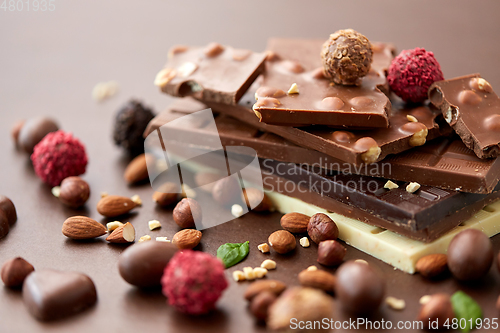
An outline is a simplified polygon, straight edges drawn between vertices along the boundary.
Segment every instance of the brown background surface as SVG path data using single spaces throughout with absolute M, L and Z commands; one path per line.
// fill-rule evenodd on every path
M 160 94 L 152 83 L 154 76 L 164 63 L 168 49 L 174 44 L 204 45 L 212 41 L 260 51 L 264 49 L 267 37 L 327 38 L 329 33 L 342 28 L 354 28 L 373 40 L 394 42 L 399 50 L 419 46 L 434 51 L 447 78 L 479 71 L 495 87 L 500 86 L 499 1 L 443 1 L 190 1 L 67 1 L 55 0 L 55 12 L 0 11 L 0 192 L 15 201 L 19 218 L 9 235 L 0 241 L 0 263 L 14 256 L 23 256 L 38 269 L 45 268 L 82 271 L 92 277 L 97 287 L 99 300 L 95 307 L 77 316 L 51 323 L 39 323 L 28 314 L 18 291 L 0 288 L 0 332 L 147 332 L 240 332 L 263 331 L 248 314 L 242 296 L 247 284 L 231 282 L 216 311 L 209 316 L 193 319 L 180 314 L 165 304 L 165 298 L 159 293 L 143 293 L 126 284 L 118 275 L 116 261 L 124 248 L 110 245 L 103 240 L 82 244 L 67 240 L 60 232 L 62 223 L 69 215 L 84 214 L 104 222 L 94 209 L 101 191 L 124 195 L 140 194 L 145 205 L 128 218 L 135 226 L 139 237 L 145 234 L 172 237 L 176 230 L 171 219 L 171 212 L 156 209 L 150 200 L 151 190 L 148 185 L 129 188 L 121 179 L 127 160 L 111 141 L 112 118 L 118 107 L 131 97 L 139 97 L 159 111 L 169 103 L 169 98 Z M 65 209 L 35 175 L 27 156 L 15 150 L 9 136 L 11 126 L 16 120 L 46 114 L 57 119 L 62 129 L 72 132 L 85 143 L 90 161 L 85 178 L 91 186 L 92 195 L 84 211 Z M 431 293 L 464 290 L 480 301 L 487 318 L 498 317 L 494 303 L 500 291 L 500 275 L 494 268 L 486 278 L 475 285 L 462 285 L 451 279 L 427 284 L 421 277 L 404 274 L 349 247 L 347 259 L 366 258 L 386 276 L 389 295 L 407 300 L 407 309 L 397 312 L 384 305 L 378 315 L 392 321 L 416 319 L 419 297 Z M 235 267 L 256 266 L 266 257 L 277 258 L 279 268 L 268 275 L 295 285 L 297 273 L 315 262 L 315 246 L 308 249 L 299 248 L 292 256 L 264 256 L 256 250 L 256 245 L 266 240 L 269 233 L 279 228 L 280 214 L 266 216 L 250 214 L 240 219 L 203 232 L 202 249 L 214 255 L 221 243 L 251 241 L 251 253 L 245 262 Z M 91 90 L 96 83 L 116 79 L 120 84 L 120 93 L 114 98 L 99 105 L 91 100 Z M 164 226 L 158 231 L 149 232 L 146 222 L 158 218 Z M 496 251 L 500 248 L 500 238 L 494 239 Z M 333 317 L 340 320 L 344 316 L 337 310 Z

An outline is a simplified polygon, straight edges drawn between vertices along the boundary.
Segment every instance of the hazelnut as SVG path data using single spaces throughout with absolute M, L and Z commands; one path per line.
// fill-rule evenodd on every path
M 90 194 L 90 189 L 88 183 L 79 177 L 74 176 L 65 178 L 62 182 L 59 189 L 59 195 L 58 197 L 61 202 L 68 207 L 77 208 L 85 204 L 89 198 Z
M 29 263 L 21 257 L 17 257 L 5 262 L 1 269 L 0 275 L 2 280 L 6 286 L 10 288 L 21 287 L 25 279 L 30 273 L 34 271 L 34 267 Z
M 152 200 L 160 206 L 165 207 L 171 205 L 179 200 L 179 195 L 180 189 L 178 185 L 174 183 L 168 182 L 161 185 L 156 192 L 153 193 Z
M 326 215 L 322 213 L 317 213 L 310 218 L 307 228 L 308 236 L 317 244 L 326 240 L 333 240 L 337 239 L 339 232 L 338 227 L 332 219 Z
M 280 230 L 271 234 L 268 239 L 268 242 L 273 249 L 278 253 L 283 254 L 290 252 L 295 249 L 296 245 L 296 240 L 294 236 L 289 232 L 285 230 Z
M 256 319 L 264 321 L 267 319 L 269 307 L 275 302 L 277 298 L 276 294 L 269 291 L 263 291 L 253 298 L 250 305 L 250 310 Z
M 337 266 L 341 264 L 343 260 L 346 253 L 346 248 L 337 241 L 335 240 L 326 240 L 319 243 L 318 249 L 318 253 L 317 262 L 323 265 L 328 266 Z
M 25 122 L 25 120 L 20 120 L 14 124 L 11 130 L 11 134 L 12 138 L 13 139 L 16 146 L 20 145 L 19 144 L 19 134 Z
M 196 221 L 200 222 L 202 217 L 201 212 L 201 208 L 197 201 L 193 199 L 189 198 L 183 198 L 176 206 L 173 211 L 173 218 L 179 227 L 184 228 L 193 228 Z
M 226 206 L 231 206 L 236 203 L 241 203 L 239 199 L 240 199 L 241 195 L 241 188 L 239 182 L 236 178 L 232 177 L 226 177 L 221 179 L 214 184 L 212 191 L 212 195 L 215 201 L 221 205 Z
M 250 207 L 252 211 L 257 212 L 268 212 L 273 209 L 273 205 L 271 201 L 267 195 L 258 189 L 254 188 L 245 188 L 245 194 L 248 201 Z M 245 198 L 242 198 L 243 202 L 245 202 Z
M 305 287 L 309 287 L 313 288 L 320 289 L 328 293 L 333 293 L 335 288 L 336 281 L 336 277 L 332 274 L 325 271 L 320 270 L 316 269 L 317 270 L 310 270 L 309 268 L 299 273 L 298 278 L 301 285 Z
M 437 321 L 439 326 L 436 328 L 440 329 L 444 328 L 444 324 L 448 319 L 449 323 L 454 317 L 454 313 L 450 298 L 450 296 L 446 294 L 436 294 L 431 296 L 428 302 L 422 305 L 417 320 L 424 322 L 424 329 L 429 328 L 431 323 Z

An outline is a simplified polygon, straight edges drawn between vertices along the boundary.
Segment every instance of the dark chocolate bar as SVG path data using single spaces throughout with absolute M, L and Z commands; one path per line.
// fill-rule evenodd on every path
M 493 90 L 491 84 L 477 74 L 467 76 L 435 82 L 429 89 L 429 98 L 433 104 L 441 110 L 445 119 L 462 139 L 466 146 L 473 150 L 479 158 L 491 158 L 499 156 L 500 152 L 500 99 Z
M 300 47 L 313 55 L 305 61 L 301 53 L 294 50 L 286 50 L 297 46 L 292 42 L 286 42 L 280 45 L 283 40 L 272 39 L 269 46 L 271 50 L 280 49 L 280 55 L 271 58 L 266 64 L 266 70 L 263 75 L 262 86 L 256 91 L 255 98 L 258 99 L 252 108 L 261 121 L 268 124 L 291 126 L 324 125 L 341 128 L 373 128 L 389 126 L 388 114 L 391 108 L 390 100 L 378 87 L 386 88 L 387 84 L 386 73 L 394 56 L 395 50 L 394 45 L 381 43 L 372 43 L 373 55 L 374 60 L 369 73 L 361 79 L 359 86 L 347 86 L 332 84 L 323 74 L 320 53 L 323 41 L 319 40 L 300 40 Z M 287 58 L 279 57 L 286 54 Z
M 206 48 L 200 47 L 174 46 L 168 53 L 169 60 L 166 65 L 156 76 L 155 83 L 164 92 L 174 96 L 184 97 L 190 95 L 195 95 L 203 100 L 231 104 L 236 104 L 241 97 L 253 82 L 263 71 L 265 67 L 264 61 L 266 57 L 266 53 L 255 53 L 249 50 L 237 49 L 211 42 Z

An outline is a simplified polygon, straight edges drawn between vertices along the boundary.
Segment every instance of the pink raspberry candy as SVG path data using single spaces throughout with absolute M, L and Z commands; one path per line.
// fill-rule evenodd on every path
M 403 50 L 398 56 L 394 58 L 389 69 L 388 76 L 388 81 L 391 89 L 406 102 L 411 102 L 416 103 L 426 101 L 428 90 L 432 83 L 439 81 L 444 79 L 440 65 L 435 58 L 433 52 L 428 52 L 422 48 L 416 48 L 412 50 Z
M 162 279 L 163 294 L 168 298 L 169 304 L 174 306 L 180 311 L 189 314 L 195 315 L 204 314 L 215 308 L 215 304 L 228 284 L 224 274 L 224 267 L 222 262 L 218 259 L 200 251 L 185 250 L 174 255 L 165 269 Z
M 35 146 L 31 158 L 36 174 L 46 183 L 52 186 L 60 185 L 61 181 L 70 176 L 77 176 L 85 173 L 86 167 L 88 161 L 84 145 L 70 134 L 60 130 L 48 134 Z

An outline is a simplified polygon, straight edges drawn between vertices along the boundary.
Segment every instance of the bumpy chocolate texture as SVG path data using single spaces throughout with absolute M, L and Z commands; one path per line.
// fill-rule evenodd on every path
M 389 126 L 388 115 L 391 109 L 391 103 L 389 99 L 379 88 L 387 92 L 387 81 L 385 73 L 389 67 L 394 56 L 394 45 L 381 43 L 374 43 L 374 65 L 368 75 L 359 80 L 359 86 L 345 86 L 333 84 L 324 76 L 320 57 L 314 54 L 315 49 L 319 52 L 321 48 L 321 40 L 305 40 L 290 42 L 281 42 L 281 40 L 271 40 L 269 47 L 273 50 L 280 50 L 278 57 L 271 58 L 266 63 L 266 69 L 261 86 L 256 92 L 255 97 L 257 101 L 252 108 L 260 121 L 270 124 L 291 126 L 324 125 L 340 128 L 376 128 Z M 287 92 L 293 83 L 298 86 L 299 93 Z
M 298 146 L 272 133 L 263 133 L 257 128 L 227 116 L 215 114 L 218 133 L 205 129 L 205 124 L 188 124 L 191 126 L 177 129 L 190 132 L 197 137 L 219 135 L 223 145 L 242 145 L 252 147 L 261 158 L 269 158 L 279 161 L 320 166 L 325 169 L 375 177 L 379 177 L 402 181 L 414 181 L 424 185 L 439 187 L 445 189 L 476 193 L 489 193 L 494 189 L 500 178 L 500 158 L 494 159 L 480 159 L 469 149 L 462 142 L 457 136 L 437 138 L 423 146 L 398 154 L 392 155 L 380 162 L 358 167 L 345 163 L 333 157 L 317 151 Z M 206 109 L 206 105 L 191 98 L 185 98 L 176 101 L 151 121 L 145 133 L 146 136 L 154 130 L 168 122 L 187 114 Z
M 429 88 L 429 98 L 434 105 L 440 108 L 446 121 L 448 122 L 461 138 L 465 145 L 474 151 L 479 158 L 490 158 L 499 156 L 500 152 L 500 99 L 493 91 L 492 86 L 478 74 L 474 74 L 467 76 L 436 82 Z
M 236 49 L 215 43 L 211 43 L 204 48 L 197 47 L 175 46 L 169 51 L 167 65 L 156 75 L 155 84 L 164 92 L 171 95 L 180 97 L 195 95 L 203 100 L 231 104 L 236 104 L 241 97 L 252 83 L 264 70 L 265 53 L 255 53 L 248 50 Z
M 330 35 L 329 39 L 323 44 L 321 55 L 323 66 L 325 76 L 337 84 L 348 85 L 355 85 L 360 78 L 368 74 L 371 66 L 372 58 L 372 48 L 369 40 L 363 35 L 351 29 L 340 30 Z

